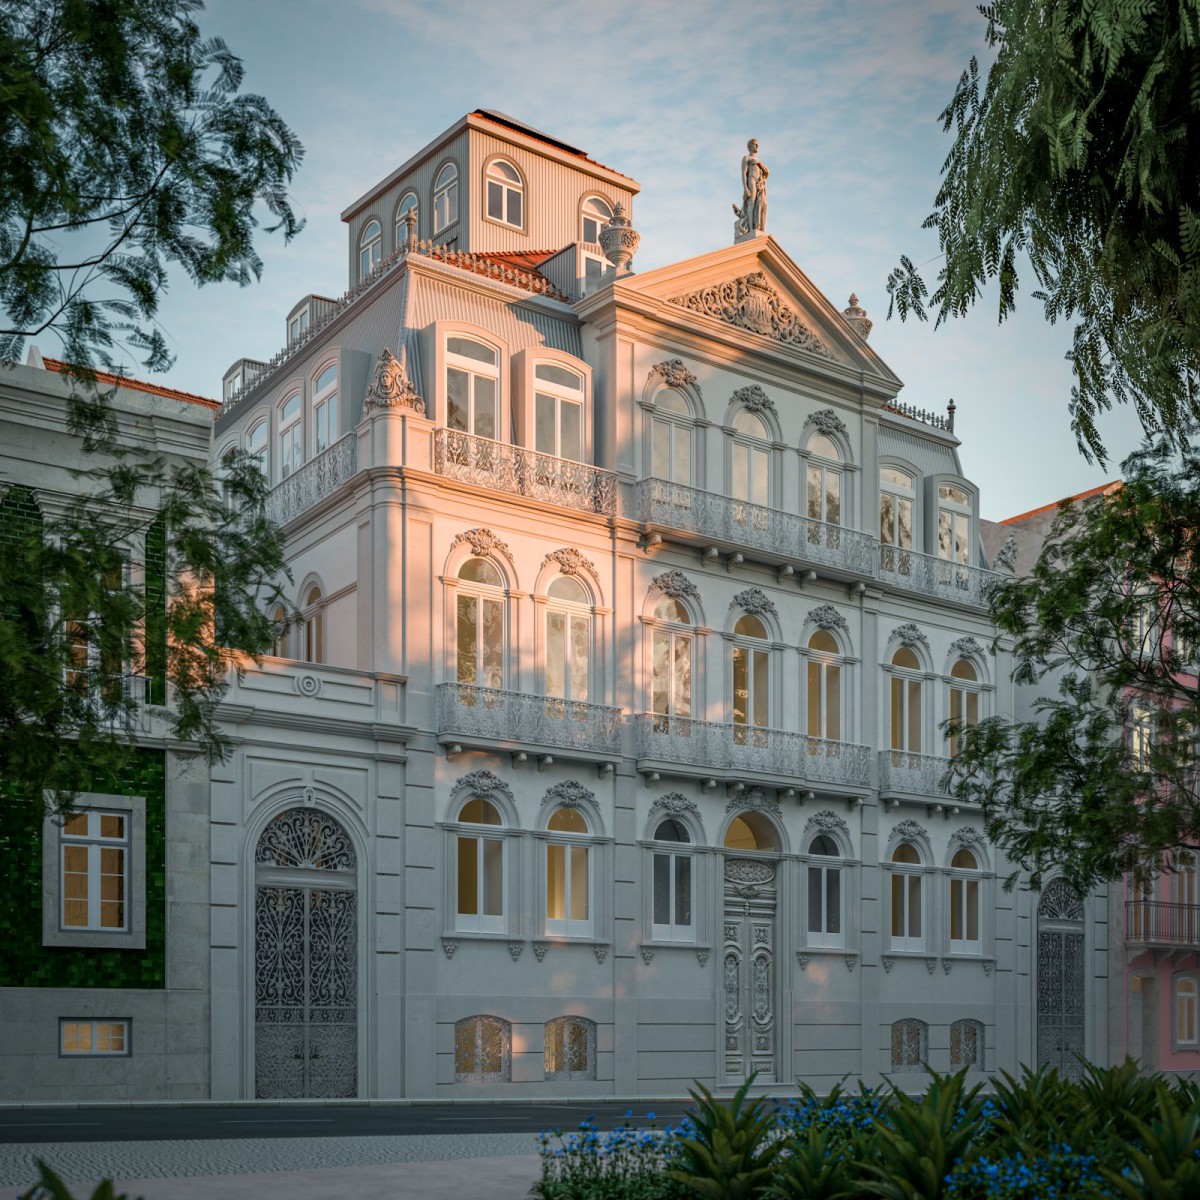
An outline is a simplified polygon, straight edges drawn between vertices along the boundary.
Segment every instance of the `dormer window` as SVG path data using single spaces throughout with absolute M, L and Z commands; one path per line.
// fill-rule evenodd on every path
M 523 229 L 523 199 L 524 187 L 520 174 L 513 165 L 502 159 L 496 159 L 488 166 L 486 176 L 487 214 L 488 218 L 518 229 Z
M 419 219 L 418 199 L 416 193 L 410 191 L 403 196 L 397 206 L 395 220 L 395 241 L 397 246 L 403 246 L 407 237 L 407 216 L 410 211 L 416 213 Z M 417 232 L 419 237 L 419 222 L 418 220 Z
M 535 450 L 539 453 L 579 461 L 583 460 L 583 418 L 584 384 L 582 377 L 577 373 L 551 363 L 537 363 L 534 368 L 535 382 Z
M 448 336 L 446 343 L 447 426 L 451 429 L 490 439 L 496 439 L 499 373 L 497 352 L 491 347 L 474 339 L 458 336 Z
M 309 329 L 309 308 L 306 306 L 290 318 L 288 324 L 288 342 L 290 346 L 307 334 Z
M 965 565 L 970 564 L 970 536 L 971 499 L 966 491 L 956 486 L 943 484 L 938 487 L 939 506 L 938 523 L 938 555 L 941 559 Z
M 458 169 L 454 163 L 446 163 L 439 172 L 435 180 L 433 196 L 434 222 L 434 233 L 436 234 L 458 221 Z
M 242 390 L 244 377 L 243 372 L 240 368 L 225 380 L 224 396 L 227 402 Z
M 581 217 L 581 241 L 590 245 L 599 245 L 599 231 L 610 222 L 613 214 L 611 207 L 602 199 L 598 197 L 591 197 L 583 202 Z
M 913 546 L 913 517 L 915 498 L 914 480 L 912 475 L 898 468 L 885 466 L 880 469 L 880 540 L 882 544 L 910 550 Z
M 314 386 L 313 406 L 315 429 L 315 453 L 319 454 L 330 446 L 340 435 L 338 407 L 338 372 L 336 364 L 327 367 L 319 376 Z
M 379 265 L 382 257 L 382 239 L 381 228 L 378 220 L 373 219 L 364 227 L 360 240 L 360 280 L 365 279 L 375 267 Z

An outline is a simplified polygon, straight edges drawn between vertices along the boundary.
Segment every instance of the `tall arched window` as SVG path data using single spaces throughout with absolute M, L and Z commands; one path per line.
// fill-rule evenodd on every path
M 591 610 L 588 593 L 578 580 L 569 576 L 560 576 L 549 584 L 546 609 L 545 678 L 546 696 L 564 700 L 585 703 L 590 700 Z
M 459 825 L 469 827 L 456 834 L 456 929 L 465 932 L 503 932 L 505 928 L 505 854 L 503 837 L 487 837 L 489 829 L 496 832 L 504 823 L 498 808 L 490 801 L 479 796 L 467 800 L 460 809 L 457 818 Z
M 894 1023 L 891 1027 L 891 1071 L 918 1071 L 922 1069 L 922 1065 L 928 1058 L 928 1029 L 925 1022 L 915 1019 L 905 1019 Z
M 890 948 L 894 950 L 919 952 L 924 950 L 923 919 L 923 861 L 921 853 L 915 845 L 905 840 L 896 847 L 891 858 L 891 927 Z
M 949 736 L 949 752 L 951 757 L 956 757 L 964 747 L 966 730 L 977 727 L 980 716 L 980 695 L 978 670 L 968 658 L 958 658 L 952 666 L 948 698 L 948 715 L 954 726 Z
M 596 1024 L 589 1019 L 575 1016 L 563 1016 L 547 1022 L 544 1031 L 544 1074 L 546 1080 L 587 1080 L 596 1078 Z
M 690 720 L 693 710 L 693 663 L 695 656 L 695 634 L 690 612 L 679 599 L 663 595 L 656 604 L 654 611 L 655 624 L 651 637 L 651 709 L 655 717 L 655 731 L 684 736 L 690 734 Z
M 315 455 L 320 453 L 338 440 L 340 434 L 338 392 L 338 369 L 335 363 L 326 368 L 318 377 L 314 384 L 313 407 L 315 431 Z
M 938 525 L 938 556 L 944 560 L 965 565 L 970 564 L 970 539 L 971 500 L 968 493 L 959 487 L 943 484 L 938 487 L 939 504 Z
M 590 846 L 587 840 L 591 833 L 587 819 L 578 807 L 560 807 L 552 813 L 547 824 L 547 831 L 550 837 L 545 846 L 545 877 L 546 891 L 545 932 L 550 935 L 590 937 L 592 932 L 590 880 Z
M 909 646 L 900 646 L 893 655 L 890 685 L 890 699 L 891 747 L 894 752 L 922 753 L 922 677 L 920 673 L 921 664 L 915 652 Z
M 731 447 L 731 487 L 733 500 L 766 509 L 770 503 L 770 456 L 769 431 L 764 421 L 757 414 L 741 409 L 734 418 L 735 435 Z M 734 509 L 734 521 L 765 527 L 765 515 L 735 504 Z
M 731 659 L 732 679 L 732 711 L 735 742 L 740 745 L 766 745 L 766 731 L 770 726 L 770 651 L 767 628 L 761 618 L 751 613 L 743 613 L 735 625 Z
M 456 596 L 456 675 L 458 684 L 500 689 L 504 687 L 505 637 L 505 596 L 502 577 L 496 566 L 486 559 L 472 558 L 466 561 L 458 572 L 459 583 Z
M 372 219 L 365 226 L 360 236 L 359 259 L 360 280 L 365 279 L 375 267 L 379 265 L 382 257 L 382 240 L 381 227 L 378 220 Z
M 827 629 L 817 629 L 808 640 L 807 683 L 806 695 L 807 707 L 807 732 L 809 737 L 835 741 L 842 740 L 842 690 L 841 667 L 836 657 L 840 651 L 837 641 Z
M 256 460 L 259 470 L 269 477 L 269 464 L 267 460 L 268 446 L 268 422 L 264 419 L 254 426 L 247 435 L 246 448 L 248 454 Z
M 534 402 L 535 450 L 539 453 L 581 462 L 584 455 L 584 382 L 581 374 L 552 363 L 537 363 L 534 368 L 535 388 Z
M 837 526 L 842 525 L 842 502 L 843 486 L 842 455 L 836 443 L 830 438 L 822 434 L 815 434 L 808 441 L 809 458 L 806 473 L 806 512 L 809 519 Z
M 455 1082 L 507 1082 L 511 1077 L 511 1026 L 508 1021 L 492 1016 L 472 1016 L 459 1021 L 455 1024 Z
M 407 237 L 407 216 L 410 211 L 416 213 L 418 217 L 418 224 L 416 230 L 417 236 L 420 237 L 419 224 L 419 207 L 418 198 L 415 192 L 408 191 L 400 200 L 397 206 L 395 216 L 395 239 L 397 247 L 405 244 Z
M 880 541 L 883 546 L 899 549 L 912 549 L 915 496 L 915 482 L 913 476 L 899 468 L 885 466 L 880 469 Z M 885 561 L 884 566 L 893 570 L 898 569 L 897 565 Z
M 1200 1044 L 1200 985 L 1194 975 L 1176 976 L 1174 991 L 1174 1042 L 1177 1047 L 1195 1047 Z
M 488 345 L 467 337 L 450 335 L 446 341 L 446 386 L 447 402 L 446 421 L 448 428 L 491 439 L 497 437 L 499 368 L 497 351 Z
M 433 230 L 436 235 L 458 220 L 458 171 L 455 163 L 446 163 L 439 172 L 434 182 L 433 200 L 434 222 Z
M 519 229 L 524 227 L 523 208 L 524 186 L 520 173 L 512 164 L 502 159 L 496 159 L 489 164 L 486 174 L 486 211 L 488 218 Z
M 951 860 L 950 897 L 950 952 L 958 954 L 979 954 L 982 950 L 980 903 L 981 882 L 979 876 L 979 862 L 975 854 L 963 846 L 956 851 Z
M 984 1070 L 984 1027 L 980 1022 L 968 1019 L 952 1022 L 950 1030 L 950 1064 L 953 1071 L 967 1066 L 974 1070 Z
M 827 834 L 818 834 L 809 845 L 810 858 L 807 868 L 807 945 L 815 947 L 843 948 L 845 944 L 843 913 L 843 865 L 841 853 L 835 840 Z
M 654 411 L 651 421 L 651 456 L 650 473 L 653 477 L 686 486 L 693 484 L 693 437 L 694 423 L 690 406 L 684 396 L 675 389 L 664 389 L 654 396 Z
M 304 653 L 305 661 L 312 663 L 322 663 L 324 659 L 324 609 L 320 587 L 314 584 L 308 590 L 304 599 L 303 612 Z
M 282 604 L 277 604 L 272 609 L 269 616 L 272 627 L 272 639 L 270 653 L 273 657 L 287 658 L 287 614 Z
M 613 211 L 606 201 L 598 197 L 590 197 L 582 204 L 581 219 L 581 241 L 591 245 L 598 245 L 600 231 L 612 220 Z
M 285 479 L 303 464 L 303 430 L 302 415 L 303 405 L 301 396 L 297 393 L 286 400 L 280 411 L 280 421 L 278 438 L 280 451 L 280 480 Z
M 656 844 L 652 859 L 653 880 L 652 891 L 652 936 L 655 940 L 694 941 L 692 902 L 693 857 L 691 851 L 692 838 L 686 825 L 678 819 L 668 817 L 659 822 L 653 835 Z

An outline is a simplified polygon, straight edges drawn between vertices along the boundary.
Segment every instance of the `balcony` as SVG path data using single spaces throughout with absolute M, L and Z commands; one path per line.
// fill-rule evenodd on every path
M 861 790 L 869 784 L 870 751 L 866 746 L 811 737 L 797 733 L 760 727 L 708 722 L 659 714 L 642 714 L 637 717 L 637 751 L 640 769 L 683 767 L 688 774 L 719 774 L 802 788 L 810 784 L 824 784 Z
M 894 796 L 943 799 L 948 795 L 948 790 L 943 784 L 951 761 L 944 757 L 927 755 L 900 750 L 884 750 L 878 754 L 879 772 L 879 789 L 881 797 Z
M 734 552 L 752 552 L 754 556 L 768 562 L 805 564 L 848 575 L 875 578 L 878 541 L 869 534 L 651 477 L 636 484 L 633 517 L 648 526 L 686 535 L 686 539 L 700 545 L 718 545 Z
M 1200 905 L 1138 900 L 1125 902 L 1126 923 L 1125 942 L 1127 946 L 1147 949 L 1196 951 L 1200 949 Z
M 616 478 L 614 474 L 576 461 L 533 452 L 525 448 L 444 428 L 435 431 L 434 469 L 440 475 L 494 490 L 600 515 L 614 515 L 616 510 Z
M 989 585 L 999 577 L 995 572 L 920 553 L 913 550 L 884 544 L 879 546 L 879 580 L 887 586 L 954 603 L 987 609 Z
M 284 525 L 332 493 L 357 472 L 357 435 L 351 431 L 310 461 L 304 464 L 271 490 L 267 498 L 266 515 L 277 524 Z
M 448 682 L 437 687 L 438 740 L 444 744 L 460 744 L 533 753 L 567 751 L 570 756 L 602 761 L 620 757 L 621 712 L 619 708 Z

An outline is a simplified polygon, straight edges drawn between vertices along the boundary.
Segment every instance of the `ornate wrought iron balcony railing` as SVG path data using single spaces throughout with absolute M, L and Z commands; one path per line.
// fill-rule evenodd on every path
M 357 435 L 351 431 L 310 461 L 304 464 L 271 490 L 268 496 L 266 506 L 267 515 L 278 524 L 285 524 L 330 494 L 357 472 Z
M 987 608 L 989 586 L 998 577 L 995 572 L 920 553 L 913 550 L 885 544 L 879 546 L 879 578 L 885 585 L 979 608 Z
M 437 687 L 438 735 L 451 735 L 467 741 L 503 742 L 537 747 L 544 746 L 610 756 L 620 754 L 620 709 L 613 707 L 455 683 L 445 683 Z
M 715 723 L 658 714 L 642 714 L 637 717 L 637 751 L 639 758 L 703 768 L 740 770 L 807 781 L 863 786 L 868 782 L 870 753 L 867 746 L 816 738 L 793 732 L 746 725 Z
M 1125 902 L 1126 923 L 1125 932 L 1125 944 L 1152 947 L 1172 947 L 1200 949 L 1200 905 L 1138 900 Z
M 943 797 L 948 793 L 942 783 L 949 767 L 949 759 L 939 756 L 926 755 L 902 750 L 885 750 L 878 753 L 880 793 L 902 793 L 935 797 Z
M 522 447 L 443 428 L 435 431 L 434 470 L 443 476 L 504 492 L 602 515 L 613 515 L 616 510 L 616 483 L 614 474 L 583 463 L 534 452 Z

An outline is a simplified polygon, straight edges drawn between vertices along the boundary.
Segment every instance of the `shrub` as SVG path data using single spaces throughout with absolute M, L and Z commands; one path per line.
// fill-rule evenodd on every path
M 39 1182 L 22 1196 L 18 1200 L 73 1200 L 72 1194 L 60 1178 L 44 1161 L 38 1160 Z M 92 1195 L 91 1200 L 130 1200 L 125 1194 L 117 1195 L 111 1181 L 106 1180 L 99 1185 Z

